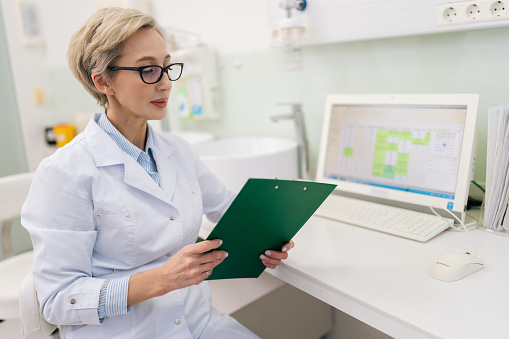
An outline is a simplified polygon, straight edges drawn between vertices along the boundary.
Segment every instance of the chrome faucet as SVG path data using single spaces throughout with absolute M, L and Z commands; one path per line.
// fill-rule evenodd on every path
M 292 109 L 292 112 L 288 114 L 277 115 L 271 116 L 271 121 L 277 122 L 282 119 L 293 119 L 295 122 L 297 142 L 298 142 L 298 149 L 299 175 L 301 179 L 308 179 L 309 162 L 308 159 L 308 145 L 302 109 L 301 110 L 302 105 L 295 103 L 289 103 L 287 104 L 279 104 L 282 105 L 290 105 Z

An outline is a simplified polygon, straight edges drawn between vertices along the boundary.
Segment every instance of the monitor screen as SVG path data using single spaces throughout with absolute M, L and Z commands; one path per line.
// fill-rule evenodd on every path
M 317 173 L 317 180 L 331 182 L 338 184 L 337 190 L 371 196 L 391 201 L 397 201 L 424 206 L 432 205 L 458 212 L 464 211 L 469 185 L 473 171 L 475 144 L 475 127 L 478 99 L 477 95 L 368 95 L 328 96 Z

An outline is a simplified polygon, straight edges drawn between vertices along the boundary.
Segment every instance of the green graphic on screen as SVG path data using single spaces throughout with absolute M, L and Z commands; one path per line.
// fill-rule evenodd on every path
M 413 133 L 410 131 L 403 131 L 381 129 L 377 131 L 372 171 L 372 176 L 393 179 L 397 176 L 407 176 L 410 155 L 409 153 L 397 152 L 400 148 L 399 142 L 410 142 L 415 145 L 429 146 L 430 133 L 425 133 L 425 137 L 421 139 L 413 138 Z M 386 163 L 387 156 L 387 152 L 392 152 L 392 154 L 396 154 L 396 163 L 395 164 Z
M 343 152 L 343 156 L 346 157 L 352 158 L 353 156 L 353 147 L 345 147 Z

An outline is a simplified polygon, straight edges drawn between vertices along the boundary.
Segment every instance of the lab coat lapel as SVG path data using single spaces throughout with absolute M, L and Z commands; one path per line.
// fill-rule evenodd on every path
M 85 135 L 95 162 L 97 167 L 114 166 L 118 166 L 123 165 L 124 170 L 119 172 L 118 180 L 123 180 L 126 184 L 143 191 L 171 205 L 171 196 L 166 193 L 135 160 L 122 150 L 111 137 L 104 132 L 96 122 L 100 114 L 96 114 L 89 122 L 85 131 Z M 156 158 L 156 164 L 159 166 Z
M 160 176 L 160 188 L 166 193 L 168 197 L 172 200 L 175 192 L 176 186 L 177 176 L 177 172 L 175 164 L 172 164 L 171 157 L 174 151 L 175 151 L 175 147 L 162 138 L 156 133 L 155 134 L 152 129 L 154 144 L 154 157 L 157 167 L 158 172 Z
M 139 189 L 171 205 L 171 196 L 165 193 L 150 176 L 134 159 L 124 152 L 124 182 L 129 185 Z
M 96 166 L 99 167 L 123 164 L 124 162 L 122 153 L 124 153 L 118 146 L 114 140 L 105 133 L 97 123 L 101 113 L 98 113 L 93 116 L 89 122 L 84 132 L 87 143 L 88 144 Z

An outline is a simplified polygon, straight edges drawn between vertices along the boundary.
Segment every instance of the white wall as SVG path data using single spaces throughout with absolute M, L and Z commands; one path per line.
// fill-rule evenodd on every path
M 94 1 L 34 0 L 37 7 L 42 31 L 45 42 L 43 46 L 24 46 L 20 37 L 20 25 L 17 14 L 15 1 L 9 0 L 2 0 L 3 17 L 14 82 L 16 96 L 26 151 L 28 170 L 35 170 L 40 161 L 54 152 L 55 148 L 47 145 L 44 140 L 44 129 L 56 123 L 65 122 L 54 114 L 53 104 L 49 98 L 59 93 L 52 93 L 49 85 L 48 70 L 54 67 L 63 67 L 67 66 L 66 57 L 66 51 L 72 33 L 97 9 Z M 33 98 L 35 89 L 43 90 L 44 100 L 43 104 L 37 104 Z
M 98 7 L 103 1 L 77 0 L 33 0 L 38 6 L 45 43 L 42 47 L 22 46 L 14 0 L 2 0 L 3 16 L 14 80 L 15 90 L 26 148 L 26 153 L 29 170 L 34 170 L 42 159 L 54 152 L 54 148 L 47 146 L 44 141 L 44 128 L 63 121 L 62 116 L 55 113 L 54 106 L 59 103 L 51 102 L 50 98 L 58 98 L 59 93 L 51 93 L 49 74 L 52 69 L 67 67 L 66 53 L 70 37 Z M 268 48 L 268 31 L 265 1 L 229 0 L 210 1 L 206 0 L 186 1 L 166 0 L 155 0 L 150 3 L 154 17 L 163 25 L 198 33 L 204 42 L 214 47 L 218 53 L 243 52 Z M 42 104 L 36 104 L 33 99 L 33 91 L 38 88 L 43 90 L 46 101 Z M 120 4 L 128 1 L 115 1 Z M 69 112 L 70 117 L 76 112 Z M 134 5 L 137 1 L 129 1 Z
M 132 5 L 141 9 L 148 9 L 149 14 L 153 15 L 161 25 L 196 33 L 200 36 L 202 41 L 214 47 L 218 53 L 232 53 L 268 49 L 269 43 L 268 23 L 266 1 L 228 0 L 211 1 L 207 0 L 182 1 L 172 0 L 149 0 L 147 5 L 144 1 L 140 1 L 137 7 L 137 1 L 112 0 L 108 1 L 94 1 L 80 0 L 76 1 L 56 0 L 39 0 L 42 23 L 47 38 L 45 50 L 47 67 L 67 66 L 66 53 L 69 41 L 72 35 L 102 3 L 125 5 Z M 1 0 L 5 2 L 10 0 Z
M 218 53 L 231 53 L 244 52 L 263 49 L 267 49 L 269 45 L 268 17 L 266 4 L 267 0 L 250 1 L 246 0 L 219 0 L 215 1 L 205 0 L 186 1 L 176 0 L 152 0 L 153 14 L 160 24 L 198 33 L 203 42 L 213 46 Z
M 76 0 L 71 1 L 59 0 L 39 0 L 39 6 L 44 34 L 46 38 L 45 57 L 46 67 L 50 68 L 57 67 L 67 67 L 67 62 L 66 55 L 71 36 L 76 32 L 97 9 L 96 1 Z
M 50 149 L 45 145 L 43 137 L 43 130 L 51 121 L 50 107 L 46 104 L 40 105 L 35 104 L 32 98 L 32 91 L 36 88 L 48 89 L 45 64 L 46 56 L 44 48 L 36 47 L 31 48 L 22 46 L 20 36 L 16 14 L 14 1 L 2 0 L 3 18 L 14 83 L 16 97 L 20 116 L 21 126 L 26 147 L 27 161 L 29 169 L 33 170 L 42 158 L 48 154 Z

